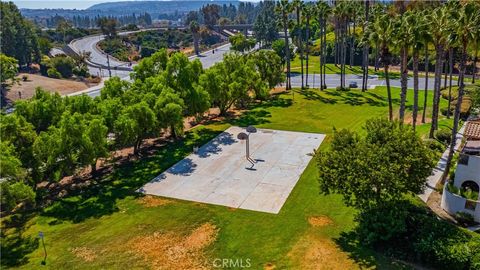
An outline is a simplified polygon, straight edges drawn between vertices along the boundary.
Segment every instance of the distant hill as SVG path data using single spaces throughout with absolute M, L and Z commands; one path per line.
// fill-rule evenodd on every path
M 110 2 L 96 4 L 88 8 L 87 10 L 98 10 L 103 12 L 121 15 L 135 13 L 142 13 L 147 12 L 153 14 L 161 14 L 184 13 L 201 8 L 203 5 L 210 4 L 228 5 L 231 4 L 238 5 L 239 0 L 232 0 L 228 1 L 216 0 L 211 1 L 199 0 L 175 0 L 173 1 L 132 1 Z

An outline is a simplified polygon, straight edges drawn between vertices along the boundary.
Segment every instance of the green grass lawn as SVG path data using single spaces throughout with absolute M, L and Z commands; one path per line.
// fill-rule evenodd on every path
M 349 233 L 355 226 L 353 218 L 355 211 L 345 206 L 338 195 L 320 196 L 317 184 L 317 170 L 314 160 L 309 164 L 278 215 L 177 200 L 152 208 L 140 203 L 141 199 L 135 190 L 187 155 L 194 145 L 204 144 L 231 125 L 255 125 L 262 128 L 324 133 L 331 136 L 333 127 L 359 131 L 366 120 L 373 117 L 386 117 L 388 111 L 385 87 L 379 87 L 365 93 L 359 91 L 339 92 L 332 90 L 321 92 L 315 90 L 303 92 L 296 90 L 255 106 L 238 118 L 219 122 L 213 122 L 186 132 L 185 139 L 156 148 L 155 155 L 115 167 L 113 172 L 94 187 L 57 201 L 39 213 L 13 216 L 2 219 L 2 265 L 28 269 L 38 269 L 43 259 L 43 248 L 36 237 L 39 231 L 44 232 L 48 257 L 45 269 L 119 269 L 126 268 L 139 269 L 151 267 L 152 263 L 134 252 L 129 244 L 135 237 L 150 236 L 156 233 L 170 233 L 180 236 L 185 236 L 204 223 L 214 224 L 218 229 L 216 240 L 203 251 L 208 266 L 215 258 L 250 259 L 252 269 L 262 269 L 267 265 L 273 265 L 278 269 L 304 269 L 314 263 L 333 269 L 353 269 L 364 268 L 399 269 L 410 268 L 356 243 Z M 307 220 L 315 216 L 325 216 L 333 222 L 329 225 L 314 227 Z M 429 125 L 418 127 L 419 134 L 427 134 Z M 393 88 L 393 96 L 399 98 L 399 88 Z M 409 92 L 407 105 L 411 105 L 413 93 Z M 328 147 L 329 136 L 320 148 Z M 449 120 L 441 120 L 441 124 L 449 124 Z M 399 99 L 394 100 L 397 111 Z

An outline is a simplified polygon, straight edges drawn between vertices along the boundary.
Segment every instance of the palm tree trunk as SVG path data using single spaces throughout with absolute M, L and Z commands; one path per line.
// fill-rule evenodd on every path
M 426 121 L 426 111 L 427 107 L 428 91 L 429 71 L 429 67 L 428 48 L 428 43 L 425 47 L 425 83 L 424 96 L 424 100 L 422 116 L 422 123 L 425 123 Z
M 388 72 L 389 66 L 388 64 L 384 64 L 384 70 L 386 83 L 388 100 L 389 108 L 389 120 L 392 121 L 393 119 L 393 109 L 391 92 L 390 85 L 389 74 Z
M 301 71 L 301 89 L 304 89 L 304 74 L 303 55 L 303 41 L 302 43 L 303 37 L 303 32 L 300 25 L 300 9 L 298 6 L 296 10 L 297 20 L 297 26 L 299 31 L 298 36 L 298 41 L 300 52 Z
M 434 133 L 438 128 L 439 105 L 440 98 L 441 78 L 443 66 L 443 46 L 437 44 L 436 49 L 436 55 L 435 74 L 434 91 L 433 102 L 432 121 L 429 135 L 429 139 L 434 137 Z
M 453 48 L 449 48 L 449 85 L 448 98 L 447 117 L 449 119 L 450 119 L 450 115 L 451 99 L 452 80 L 453 68 Z
M 407 60 L 408 62 L 408 49 L 406 46 L 402 46 L 401 51 L 401 82 L 400 103 L 400 107 L 399 114 L 400 122 L 403 123 L 404 121 L 405 110 L 407 89 L 408 77 Z
M 287 30 L 288 24 L 288 13 L 287 15 L 285 11 L 282 15 L 283 15 L 283 26 L 284 30 L 285 48 L 285 52 L 287 64 L 287 75 L 286 90 L 290 90 L 291 88 L 291 82 L 290 63 L 290 52 L 288 34 L 288 28 Z
M 362 92 L 366 91 L 367 90 L 368 76 L 368 68 L 369 64 L 368 62 L 369 46 L 367 42 L 364 46 L 363 51 L 363 58 L 362 65 L 363 73 L 362 88 Z M 365 0 L 365 22 L 367 22 L 368 24 L 369 6 L 369 0 Z M 365 33 L 365 26 L 364 24 L 363 30 Z
M 446 89 L 447 85 L 448 68 L 448 64 L 447 61 L 445 61 L 444 66 L 444 84 L 443 88 Z
M 472 84 L 475 84 L 476 71 L 477 67 L 478 55 L 478 44 L 475 49 L 474 63 L 472 78 Z
M 343 29 L 341 37 L 342 42 L 341 53 L 341 87 L 342 89 L 345 88 L 345 76 L 346 54 L 346 34 L 347 26 L 346 21 L 341 23 L 343 24 Z
M 309 85 L 308 81 L 309 71 L 309 32 L 310 16 L 307 16 L 306 23 L 306 86 L 308 89 Z
M 377 40 L 376 44 L 375 53 L 375 72 L 377 72 L 379 68 L 378 69 L 379 63 L 379 44 Z
M 464 92 L 464 86 L 465 88 L 464 82 L 465 66 L 467 55 L 467 44 L 464 40 L 463 44 L 462 53 L 459 69 L 459 80 L 460 86 L 459 84 L 457 103 L 455 107 L 454 118 L 454 122 L 452 130 L 452 138 L 450 143 L 449 152 L 447 159 L 446 166 L 444 174 L 444 177 L 448 176 L 450 170 L 451 164 L 453 158 L 456 141 L 456 136 L 457 134 L 460 117 L 461 105 L 463 100 Z
M 419 55 L 418 50 L 415 49 L 413 53 L 413 70 L 414 82 L 413 86 L 414 90 L 414 100 L 412 118 L 412 124 L 414 131 L 416 127 L 416 126 L 418 111 L 418 104 L 419 84 L 418 73 Z
M 323 23 L 323 59 L 322 63 L 323 69 L 322 75 L 323 73 L 323 83 L 325 83 L 321 86 L 325 89 L 326 89 L 326 33 L 327 35 L 326 30 L 327 22 L 325 17 L 324 16 Z
M 318 89 L 322 90 L 323 88 L 323 78 L 322 74 L 323 68 L 323 31 L 323 18 L 320 17 L 319 22 L 320 20 L 320 49 L 319 62 L 320 74 L 319 72 L 320 78 L 320 88 Z
M 350 56 L 350 67 L 351 69 L 354 64 L 354 60 L 355 44 L 355 32 L 356 24 L 355 20 L 356 18 L 354 16 L 353 23 L 353 33 L 351 33 L 351 44 L 350 49 L 351 47 Z

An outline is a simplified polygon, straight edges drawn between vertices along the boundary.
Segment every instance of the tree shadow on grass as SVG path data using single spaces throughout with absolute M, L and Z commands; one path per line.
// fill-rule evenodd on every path
M 39 244 L 39 239 L 35 236 L 24 236 L 24 232 L 28 229 L 27 222 L 31 219 L 32 213 L 17 213 L 3 219 L 0 233 L 1 239 L 1 249 L 2 253 L 1 265 L 2 267 L 10 267 L 19 266 L 28 263 L 28 259 L 26 256 L 38 248 Z
M 251 125 L 257 125 L 261 124 L 270 123 L 270 119 L 266 119 L 271 117 L 271 113 L 263 109 L 256 109 L 254 110 L 248 111 L 243 113 L 240 117 L 234 118 L 229 119 L 228 122 L 233 125 L 237 126 L 244 127 Z
M 310 100 L 320 101 L 320 102 L 328 104 L 336 104 L 337 102 L 338 101 L 334 98 L 330 98 L 320 95 L 319 93 L 312 90 L 306 90 L 300 93 L 305 96 L 305 99 Z
M 129 196 L 138 197 L 143 195 L 136 191 L 142 186 L 160 174 L 192 152 L 194 146 L 202 145 L 209 141 L 222 132 L 205 128 L 199 128 L 186 133 L 184 138 L 176 141 L 159 146 L 152 156 L 142 156 L 142 158 L 137 160 L 128 160 L 122 163 L 116 165 L 112 173 L 94 180 L 96 183 L 83 189 L 73 190 L 67 197 L 57 200 L 50 206 L 44 209 L 41 215 L 55 218 L 54 223 L 64 221 L 70 221 L 74 223 L 78 223 L 90 218 L 98 218 L 119 211 L 117 204 L 117 200 L 123 199 Z

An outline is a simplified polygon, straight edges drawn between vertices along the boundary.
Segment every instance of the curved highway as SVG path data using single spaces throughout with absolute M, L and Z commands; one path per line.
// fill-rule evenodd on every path
M 83 51 L 90 52 L 90 61 L 89 65 L 90 73 L 97 75 L 105 79 L 109 77 L 108 71 L 106 68 L 110 62 L 112 76 L 117 76 L 126 80 L 130 80 L 129 75 L 134 66 L 126 62 L 119 61 L 111 57 L 107 61 L 107 55 L 97 48 L 97 43 L 105 38 L 103 35 L 94 35 L 71 41 L 70 46 L 75 52 L 79 53 Z M 231 51 L 231 44 L 225 44 L 215 49 L 204 52 L 197 56 L 195 55 L 188 58 L 191 60 L 196 59 L 200 60 L 204 68 L 208 68 L 212 66 L 216 63 L 223 60 L 224 54 Z M 326 74 L 326 81 L 327 87 L 332 88 L 338 86 L 340 81 L 340 74 Z M 98 96 L 103 85 L 103 81 L 99 85 L 71 95 L 86 94 L 93 97 Z M 370 88 L 377 86 L 385 86 L 385 80 L 374 75 L 369 77 L 368 84 Z M 347 86 L 350 82 L 357 82 L 358 88 L 362 88 L 362 75 L 350 74 L 346 76 L 346 82 Z M 319 88 L 319 74 L 309 74 L 309 84 L 310 88 Z M 301 78 L 300 74 L 292 74 L 292 87 L 301 87 Z M 391 79 L 390 83 L 392 87 L 401 87 L 400 79 Z M 433 89 L 434 82 L 434 78 L 429 78 L 429 90 Z M 419 83 L 419 89 L 424 89 L 424 78 L 420 78 Z M 413 80 L 409 79 L 408 84 L 408 88 L 413 88 Z M 119 35 L 124 35 L 138 31 L 120 32 Z M 145 31 L 153 29 L 138 30 Z

